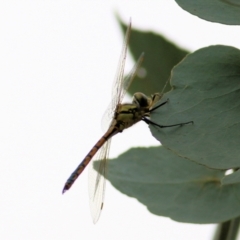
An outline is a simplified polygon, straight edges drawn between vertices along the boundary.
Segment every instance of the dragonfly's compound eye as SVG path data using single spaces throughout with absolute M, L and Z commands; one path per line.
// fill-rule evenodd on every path
M 133 99 L 133 103 L 137 105 L 139 107 L 148 107 L 151 103 L 151 99 L 144 94 L 139 92 L 138 92 L 134 94 Z

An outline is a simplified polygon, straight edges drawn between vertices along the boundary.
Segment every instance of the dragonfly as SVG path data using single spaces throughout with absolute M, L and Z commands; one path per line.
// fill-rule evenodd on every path
M 136 63 L 128 75 L 124 78 L 124 71 L 127 52 L 127 47 L 129 42 L 131 29 L 131 20 L 127 28 L 123 45 L 119 61 L 116 75 L 112 90 L 112 98 L 110 105 L 103 118 L 110 118 L 111 120 L 110 124 L 106 132 L 92 148 L 68 179 L 65 184 L 62 193 L 64 193 L 69 190 L 75 181 L 84 170 L 91 160 L 89 175 L 89 190 L 90 208 L 93 221 L 95 223 L 97 222 L 100 216 L 103 206 L 105 192 L 107 168 L 107 163 L 111 141 L 111 138 L 115 135 L 130 127 L 140 121 L 143 121 L 149 125 L 150 124 L 160 128 L 179 126 L 191 123 L 193 121 L 164 126 L 156 123 L 150 120 L 150 114 L 158 108 L 166 104 L 168 100 L 163 102 L 156 106 L 155 105 L 161 98 L 163 94 L 156 93 L 149 97 L 142 93 L 138 92 L 133 95 L 132 103 L 122 103 L 123 97 L 131 84 L 139 69 L 144 57 L 144 53 L 141 54 Z M 93 169 L 97 169 L 97 171 Z

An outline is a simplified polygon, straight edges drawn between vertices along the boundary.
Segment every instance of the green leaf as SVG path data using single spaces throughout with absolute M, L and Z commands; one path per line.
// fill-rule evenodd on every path
M 234 184 L 225 186 L 221 186 L 221 180 L 224 176 L 224 172 L 219 170 L 212 170 L 180 157 L 174 154 L 163 147 L 152 147 L 150 148 L 134 148 L 121 155 L 116 159 L 109 161 L 108 172 L 107 177 L 114 187 L 125 194 L 136 199 L 147 207 L 150 212 L 156 215 L 169 217 L 177 221 L 196 223 L 214 223 L 228 220 L 240 215 L 240 184 Z
M 240 5 L 238 0 L 210 0 L 212 1 L 206 0 L 176 0 L 179 6 L 190 13 L 208 21 L 231 25 L 239 25 L 240 23 Z
M 156 92 L 161 92 L 167 81 L 170 77 L 171 72 L 172 68 L 176 65 L 185 57 L 188 52 L 177 47 L 172 43 L 163 37 L 152 32 L 144 32 L 132 29 L 130 39 L 130 49 L 133 56 L 134 60 L 137 60 L 142 52 L 146 52 L 142 66 L 147 74 L 143 77 L 136 77 L 130 87 L 129 92 L 132 94 L 136 92 L 143 91 L 146 95 L 150 95 Z M 118 20 L 121 26 L 124 34 L 127 27 L 121 20 Z M 169 82 L 165 90 L 170 90 Z
M 233 184 L 240 183 L 240 170 L 237 171 L 229 175 L 225 176 L 222 180 L 222 185 Z
M 190 124 L 179 127 L 163 128 L 150 127 L 153 135 L 166 147 L 179 155 L 206 166 L 217 169 L 230 169 L 240 167 L 240 147 L 239 149 L 240 136 L 240 51 L 236 48 L 218 45 L 201 49 L 189 55 L 177 66 L 173 69 L 173 73 L 171 81 L 173 87 L 172 91 L 164 95 L 163 100 L 169 99 L 169 102 L 158 109 L 151 114 L 151 120 L 159 124 L 166 125 L 194 121 L 194 124 Z

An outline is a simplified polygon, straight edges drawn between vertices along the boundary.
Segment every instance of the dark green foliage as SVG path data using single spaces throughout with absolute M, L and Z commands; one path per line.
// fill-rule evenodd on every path
M 121 155 L 116 159 L 109 161 L 108 172 L 107 176 L 113 186 L 123 193 L 127 195 L 138 199 L 141 203 L 145 205 L 151 213 L 162 216 L 167 216 L 177 221 L 196 223 L 212 223 L 225 221 L 240 215 L 240 183 L 236 184 L 221 186 L 221 180 L 224 176 L 224 171 L 210 169 L 180 157 L 163 147 L 154 147 L 150 148 L 134 148 Z
M 239 25 L 240 23 L 240 5 L 238 0 L 175 0 L 179 5 L 179 6 L 190 13 L 208 21 L 231 25 Z
M 228 169 L 240 167 L 240 150 L 239 146 L 240 134 L 240 51 L 236 48 L 218 45 L 205 48 L 199 50 L 185 58 L 178 66 L 173 69 L 173 74 L 171 82 L 173 87 L 172 91 L 163 96 L 163 100 L 169 98 L 169 103 L 159 109 L 150 116 L 152 120 L 163 125 L 178 123 L 189 121 L 194 121 L 194 125 L 188 125 L 181 127 L 162 129 L 151 128 L 153 135 L 165 146 L 179 155 L 206 166 L 217 169 Z

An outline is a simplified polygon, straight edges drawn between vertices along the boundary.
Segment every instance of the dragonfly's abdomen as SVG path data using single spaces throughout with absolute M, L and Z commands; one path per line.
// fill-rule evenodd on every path
M 109 129 L 94 146 L 90 151 L 79 165 L 71 175 L 68 179 L 64 186 L 62 193 L 63 193 L 68 190 L 69 190 L 72 185 L 78 177 L 83 171 L 88 164 L 97 152 L 103 145 L 106 141 L 107 141 L 114 135 L 119 132 L 118 129 L 114 128 L 109 128 Z

